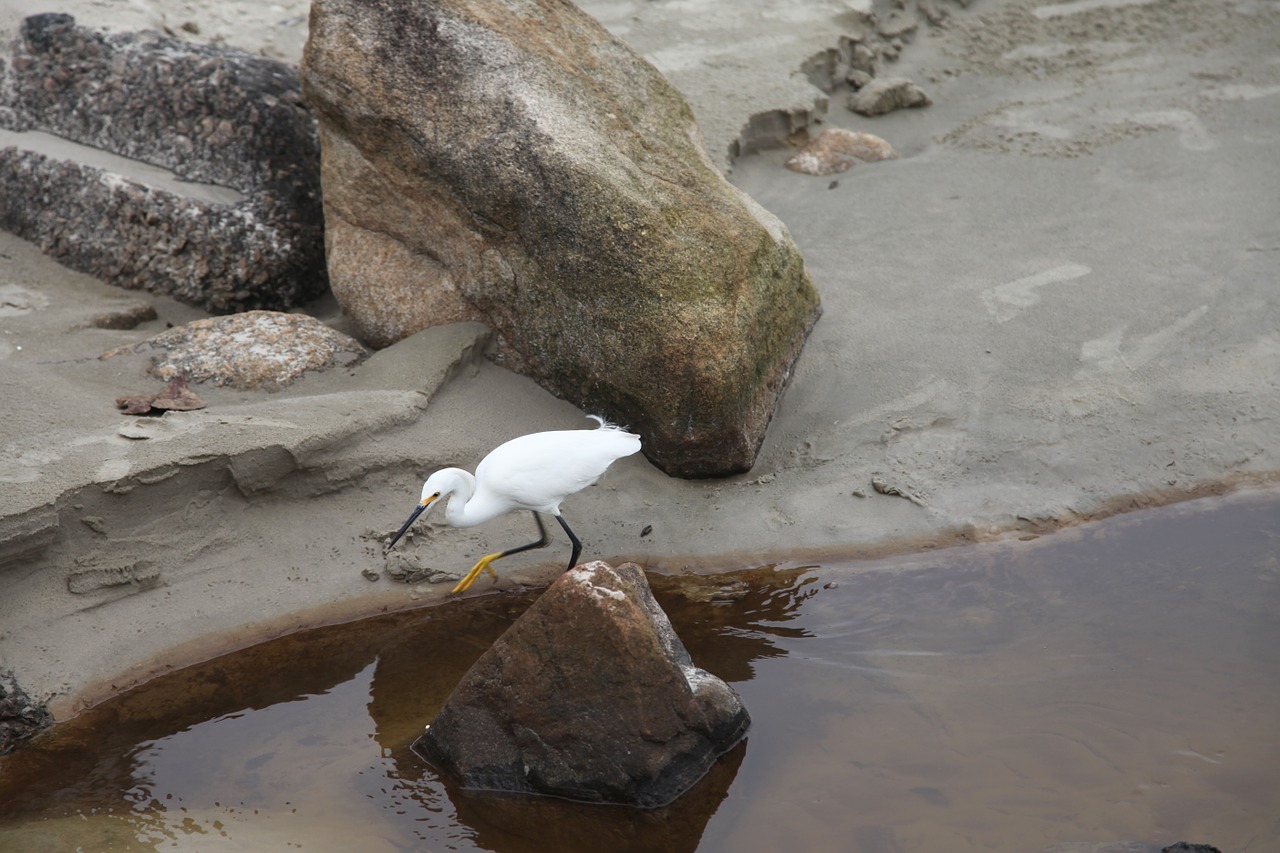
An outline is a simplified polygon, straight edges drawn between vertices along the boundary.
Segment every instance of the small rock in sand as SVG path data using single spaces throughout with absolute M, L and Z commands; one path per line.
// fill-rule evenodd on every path
M 6 755 L 14 750 L 20 741 L 26 740 L 39 731 L 51 725 L 53 720 L 45 705 L 32 699 L 17 683 L 12 672 L 8 670 L 0 670 L 0 756 Z
M 207 404 L 189 389 L 184 375 L 180 374 L 171 379 L 166 390 L 156 395 L 137 395 L 117 398 L 116 405 L 125 414 L 137 415 L 152 414 L 162 414 L 166 411 L 191 411 L 205 408 Z
M 876 135 L 837 128 L 827 128 L 786 161 L 785 166 L 794 171 L 821 176 L 842 172 L 852 167 L 859 160 L 870 162 L 897 158 L 897 154 L 888 142 Z
M 191 381 L 212 383 L 244 390 L 278 390 L 290 384 L 308 370 L 322 370 L 337 365 L 347 366 L 361 361 L 369 355 L 362 344 L 309 316 L 268 311 L 251 311 L 240 314 L 199 320 L 168 330 L 140 343 L 119 348 L 103 354 L 103 359 L 131 352 L 151 351 L 155 354 L 150 373 L 166 380 L 183 374 Z
M 855 113 L 868 116 L 880 115 L 897 109 L 928 106 L 932 103 L 928 95 L 917 85 L 907 78 L 890 78 L 874 79 L 849 97 L 848 108 Z
M 870 83 L 874 78 L 870 73 L 857 69 L 851 69 L 846 76 L 846 82 L 855 89 L 861 89 Z

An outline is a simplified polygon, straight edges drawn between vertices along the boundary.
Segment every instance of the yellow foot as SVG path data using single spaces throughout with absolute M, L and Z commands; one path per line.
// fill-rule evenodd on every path
M 458 594 L 467 590 L 473 583 L 481 571 L 487 571 L 495 580 L 499 577 L 491 565 L 495 560 L 501 557 L 501 552 L 483 556 L 475 565 L 460 581 L 452 590 L 450 594 Z

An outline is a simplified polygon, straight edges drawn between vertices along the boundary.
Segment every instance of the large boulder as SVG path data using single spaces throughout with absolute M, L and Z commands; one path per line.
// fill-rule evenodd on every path
M 737 694 L 722 680 L 696 667 L 653 597 L 642 570 L 631 562 L 616 568 L 595 561 L 564 573 L 472 666 L 423 735 L 414 744 L 415 751 L 469 788 L 543 794 L 578 800 L 655 807 L 668 804 L 699 780 L 720 756 L 741 740 L 751 721 Z
M 293 66 L 228 48 L 198 45 L 152 33 L 107 34 L 78 26 L 70 15 L 49 13 L 24 19 L 6 73 L 0 76 L 0 127 L 6 131 L 0 146 L 0 226 L 34 243 L 66 265 L 118 285 L 165 294 L 216 313 L 262 308 L 284 309 L 308 302 L 326 291 L 318 141 L 313 117 L 302 102 L 297 71 Z
M 479 318 L 496 331 L 504 361 L 576 405 L 631 426 L 645 437 L 645 455 L 670 474 L 713 477 L 748 470 L 805 339 L 819 313 L 819 299 L 797 249 L 781 222 L 725 180 L 705 154 L 692 113 L 683 97 L 648 63 L 571 3 L 554 0 L 315 0 L 303 65 L 303 92 L 319 116 L 329 272 L 332 289 L 367 344 L 386 345 L 429 325 Z

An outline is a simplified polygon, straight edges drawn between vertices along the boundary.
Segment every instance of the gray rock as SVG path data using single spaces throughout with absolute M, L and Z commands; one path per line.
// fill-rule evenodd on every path
M 818 297 L 785 226 L 729 183 L 707 158 L 689 106 L 655 69 L 572 4 L 521 4 L 511 0 L 391 0 L 379 4 L 317 0 L 303 64 L 303 91 L 320 116 L 329 270 L 334 293 L 366 342 L 381 347 L 429 325 L 478 318 L 496 330 L 502 360 L 573 404 L 628 425 L 644 436 L 646 456 L 670 474 L 715 477 L 750 468 L 772 413 L 819 308 Z
M 928 95 L 917 85 L 907 78 L 875 78 L 848 97 L 848 108 L 854 112 L 868 116 L 880 115 L 897 109 L 928 106 L 932 103 Z
M 850 54 L 849 63 L 851 71 L 858 71 L 866 74 L 868 78 L 874 78 L 876 71 L 876 53 L 863 42 L 851 42 L 848 49 Z
M 12 672 L 0 669 L 0 756 L 6 755 L 15 749 L 20 741 L 27 739 L 52 724 L 53 720 L 47 709 L 43 704 L 35 702 L 17 683 Z
M 905 10 L 891 10 L 880 22 L 877 28 L 879 35 L 886 40 L 899 39 L 907 41 L 916 34 L 919 27 L 919 20 L 917 16 Z
M 859 89 L 867 85 L 873 79 L 872 75 L 864 71 L 857 69 L 851 69 L 846 76 L 846 82 L 855 89 Z
M 725 682 L 696 667 L 654 598 L 641 569 L 631 562 L 615 569 L 600 561 L 567 571 L 479 658 L 444 704 L 434 722 L 412 746 L 420 755 L 470 788 L 542 794 L 578 800 L 656 807 L 670 803 L 702 777 L 720 756 L 743 738 L 751 720 L 738 695 Z
M 358 363 L 368 356 L 367 350 L 356 340 L 307 315 L 264 311 L 253 311 L 235 315 L 198 320 L 163 332 L 144 341 L 104 353 L 102 359 L 129 353 L 152 352 L 153 358 L 149 373 L 165 380 L 183 376 L 190 382 L 205 382 L 246 390 L 278 390 L 290 384 L 308 370 L 321 370 Z
M 227 48 L 197 45 L 151 33 L 106 34 L 77 26 L 70 15 L 42 14 L 24 19 L 0 92 L 0 127 L 19 133 L 42 132 L 149 166 L 171 170 L 178 179 L 230 188 L 229 201 L 206 198 L 175 185 L 160 186 L 108 168 L 40 150 L 40 142 L 0 149 L 0 226 L 31 241 L 68 266 L 125 287 L 163 293 L 213 312 L 290 307 L 317 297 L 326 289 L 318 145 L 313 118 L 302 102 L 295 67 Z

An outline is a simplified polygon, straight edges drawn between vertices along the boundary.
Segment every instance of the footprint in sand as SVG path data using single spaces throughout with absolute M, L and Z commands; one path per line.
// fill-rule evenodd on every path
M 1040 300 L 1039 289 L 1049 285 L 1063 283 L 1080 278 L 1091 273 L 1091 268 L 1085 265 L 1072 263 L 1056 267 L 982 291 L 980 297 L 989 312 L 998 323 L 1004 323 L 1016 316 L 1024 309 L 1037 304 Z

